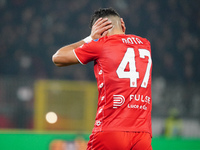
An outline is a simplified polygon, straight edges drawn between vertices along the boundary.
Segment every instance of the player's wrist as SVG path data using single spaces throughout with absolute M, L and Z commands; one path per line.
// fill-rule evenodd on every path
M 89 36 L 85 38 L 82 40 L 86 43 L 88 43 L 92 41 L 93 40 L 91 36 Z

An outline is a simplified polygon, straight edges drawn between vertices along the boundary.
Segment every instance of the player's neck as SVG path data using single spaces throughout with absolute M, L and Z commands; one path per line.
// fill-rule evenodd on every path
M 126 34 L 121 30 L 112 30 L 108 32 L 107 36 L 109 36 L 117 34 Z

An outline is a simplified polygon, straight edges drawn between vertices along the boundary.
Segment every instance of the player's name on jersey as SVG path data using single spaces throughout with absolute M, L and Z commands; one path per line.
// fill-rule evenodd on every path
M 138 38 L 133 37 L 129 37 L 127 38 L 122 38 L 122 42 L 126 44 L 137 44 L 135 45 L 139 44 L 143 44 L 143 42 Z
M 136 101 L 140 101 L 141 102 L 150 104 L 151 98 L 149 96 L 139 95 L 141 94 L 137 94 L 133 95 L 130 95 L 130 101 L 135 100 Z

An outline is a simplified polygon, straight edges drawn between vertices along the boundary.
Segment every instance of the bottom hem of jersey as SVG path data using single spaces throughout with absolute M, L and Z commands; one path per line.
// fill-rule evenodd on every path
M 148 130 L 143 129 L 135 130 L 121 129 L 105 129 L 97 130 L 93 129 L 92 133 L 105 132 L 135 132 L 136 133 L 141 132 L 145 132 L 150 134 L 152 138 L 152 132 Z

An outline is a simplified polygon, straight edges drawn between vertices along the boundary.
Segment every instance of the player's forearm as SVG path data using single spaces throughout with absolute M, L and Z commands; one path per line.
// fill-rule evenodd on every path
M 73 52 L 73 50 L 79 47 L 85 43 L 90 41 L 93 39 L 90 37 L 88 37 L 78 42 L 65 46 L 61 48 L 53 55 L 52 60 L 56 66 L 61 67 L 70 65 L 79 63 Z
M 73 49 L 75 49 L 79 47 L 85 43 L 88 43 L 93 40 L 91 39 L 97 39 L 106 36 L 108 32 L 108 30 L 112 28 L 113 27 L 110 20 L 109 22 L 108 19 L 109 18 L 99 18 L 95 23 L 92 28 L 90 36 L 89 36 L 82 40 L 78 42 L 65 46 L 60 49 L 53 55 L 52 59 L 55 65 L 60 67 L 65 66 L 66 66 L 79 63 L 76 57 L 73 52 Z

